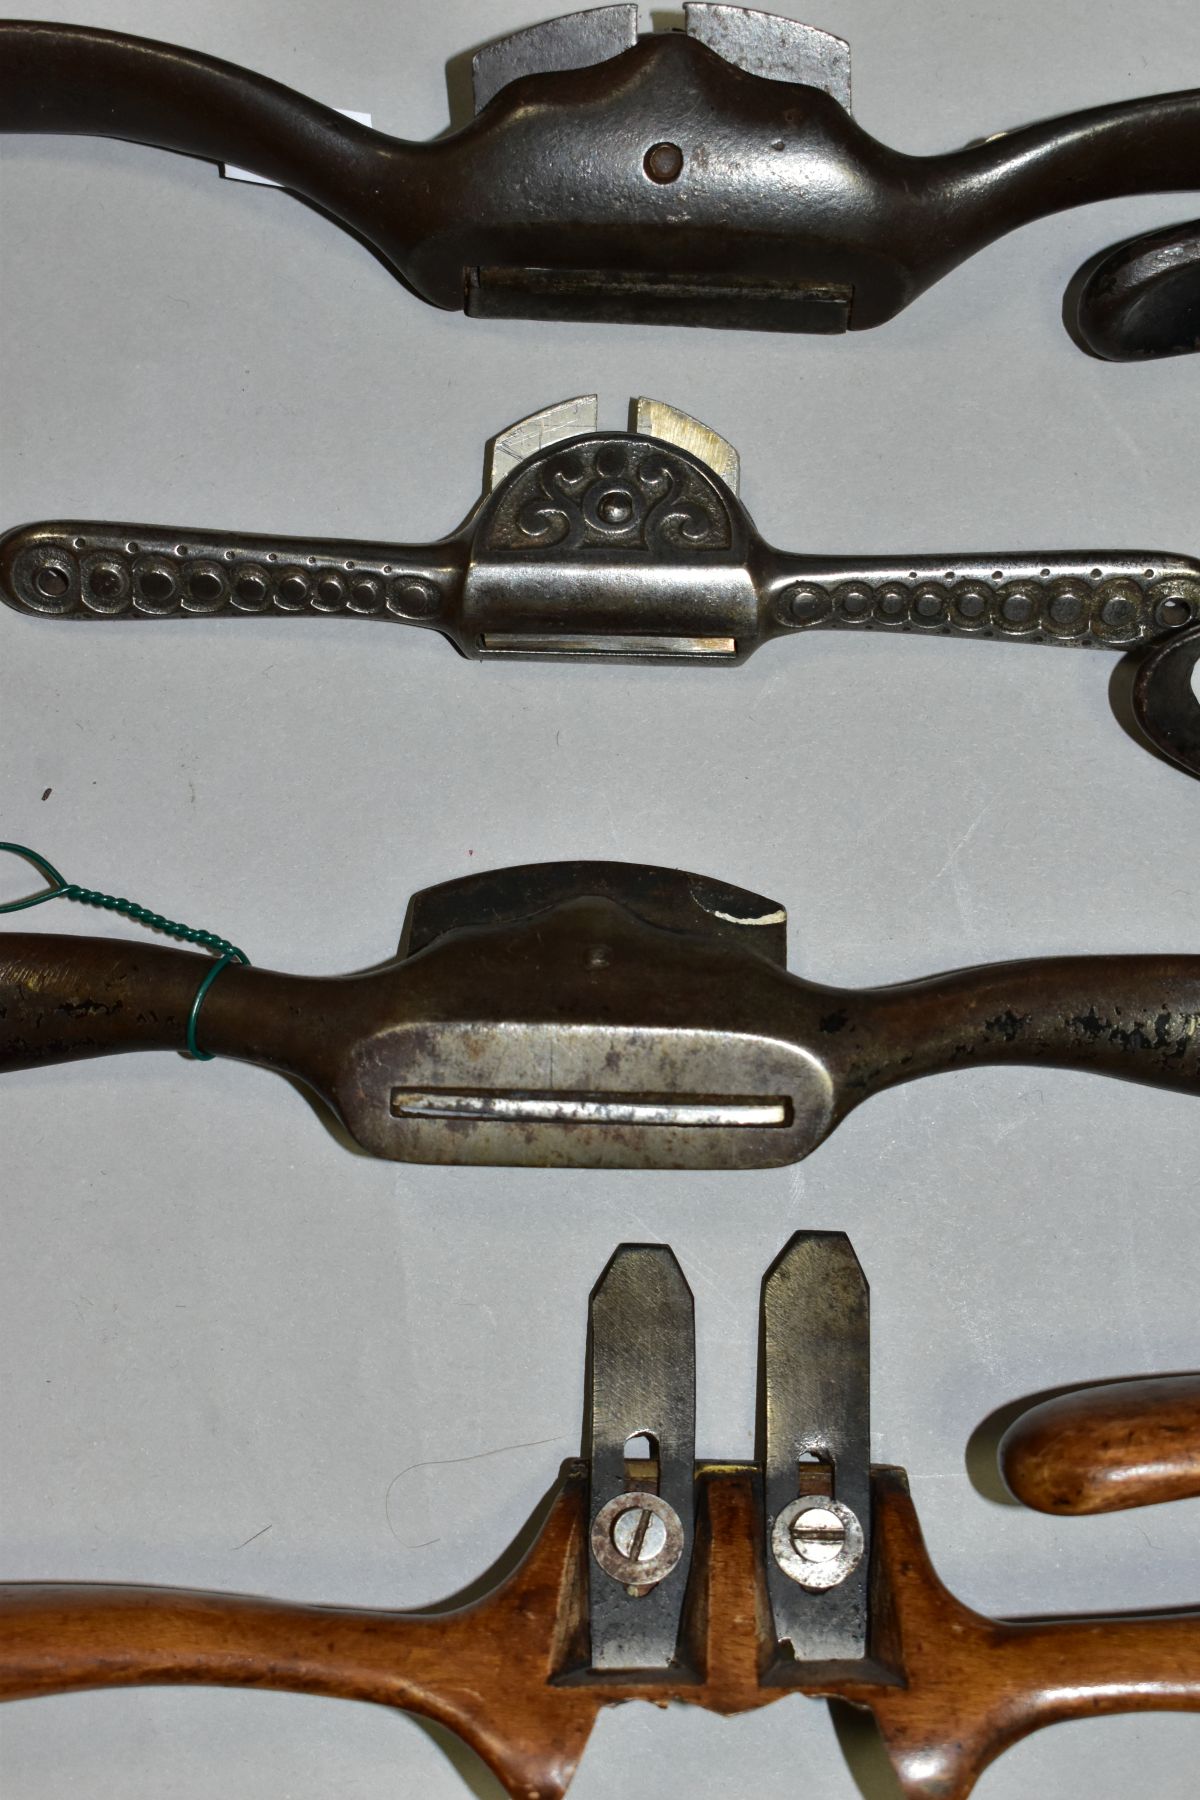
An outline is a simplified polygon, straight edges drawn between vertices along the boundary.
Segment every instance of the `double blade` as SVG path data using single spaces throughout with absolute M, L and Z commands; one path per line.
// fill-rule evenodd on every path
M 489 493 L 531 457 L 553 445 L 596 432 L 598 425 L 598 395 L 584 394 L 547 406 L 507 427 L 491 441 L 484 484 Z M 689 452 L 712 469 L 736 495 L 740 485 L 740 459 L 735 447 L 702 422 L 663 401 L 641 396 L 630 401 L 630 430 L 636 434 L 656 438 Z
M 683 7 L 686 34 L 737 68 L 765 79 L 819 88 L 850 110 L 850 46 L 830 33 L 776 14 L 702 0 L 693 0 Z M 521 77 L 592 67 L 622 54 L 638 42 L 638 6 L 626 3 L 581 10 L 536 24 L 485 45 L 472 58 L 473 101 L 476 115 L 504 88 Z

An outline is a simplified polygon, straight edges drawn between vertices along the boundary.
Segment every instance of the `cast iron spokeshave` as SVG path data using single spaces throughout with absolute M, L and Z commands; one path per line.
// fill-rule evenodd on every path
M 0 130 L 114 136 L 237 165 L 289 188 L 368 243 L 425 301 L 477 317 L 651 322 L 835 334 L 882 324 L 973 253 L 1024 224 L 1069 208 L 1124 195 L 1192 190 L 1200 185 L 1200 92 L 1191 90 L 1110 104 L 1002 133 L 980 120 L 979 140 L 960 150 L 916 157 L 871 137 L 850 114 L 850 47 L 839 37 L 781 17 L 725 4 L 684 4 L 684 28 L 639 35 L 637 5 L 616 4 L 548 20 L 481 48 L 473 61 L 475 119 L 431 143 L 408 142 L 367 127 L 266 77 L 181 47 L 77 26 L 19 21 L 0 24 Z M 1193 224 L 1121 245 L 1068 301 L 1068 327 L 1098 355 L 1130 359 L 1194 349 L 1200 333 L 1200 227 Z
M 203 618 L 338 617 L 406 623 L 442 632 L 466 657 L 739 663 L 768 640 L 819 629 L 892 632 L 1133 651 L 1140 657 L 1133 704 L 1140 726 L 1157 750 L 1193 775 L 1200 774 L 1200 708 L 1192 684 L 1200 653 L 1200 562 L 1190 557 L 1143 550 L 845 556 L 782 552 L 764 542 L 739 498 L 739 455 L 720 435 L 675 408 L 644 398 L 633 401 L 630 431 L 599 431 L 596 395 L 582 395 L 547 408 L 501 433 L 490 449 L 486 492 L 459 531 L 435 543 L 411 546 L 280 538 L 198 528 L 59 521 L 18 528 L 0 542 L 0 594 L 19 611 L 41 617 L 96 621 Z

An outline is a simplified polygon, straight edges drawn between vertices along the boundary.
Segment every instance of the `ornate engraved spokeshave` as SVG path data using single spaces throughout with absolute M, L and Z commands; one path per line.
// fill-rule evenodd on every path
M 545 409 L 501 433 L 490 449 L 486 492 L 459 531 L 436 543 L 413 546 L 273 538 L 187 527 L 59 521 L 23 527 L 0 542 L 0 594 L 18 610 L 45 617 L 97 620 L 324 616 L 396 621 L 440 631 L 467 657 L 741 662 L 767 640 L 817 629 L 905 632 L 1136 651 L 1140 656 L 1132 704 L 1141 727 L 1157 750 L 1193 775 L 1200 775 L 1200 707 L 1192 687 L 1200 655 L 1200 561 L 1145 551 L 838 557 L 782 552 L 763 542 L 738 496 L 739 458 L 710 428 L 659 401 L 635 400 L 631 432 L 597 431 L 597 397 L 588 394 Z
M 885 988 L 854 990 L 818 985 L 786 972 L 785 909 L 776 902 L 705 877 L 637 865 L 587 862 L 534 865 L 472 875 L 415 895 L 397 959 L 355 975 L 320 979 L 277 974 L 229 961 L 230 945 L 219 967 L 194 953 L 141 941 L 20 934 L 0 935 L 0 1071 L 129 1050 L 197 1050 L 263 1064 L 304 1080 L 324 1099 L 366 1151 L 411 1162 L 544 1166 L 749 1168 L 781 1165 L 807 1156 L 852 1109 L 875 1092 L 922 1075 L 995 1063 L 1042 1064 L 1119 1076 L 1200 1096 L 1200 955 L 1077 957 L 994 964 Z
M 847 1237 L 802 1231 L 786 1247 L 762 1283 L 758 1449 L 754 1463 L 695 1463 L 693 1300 L 678 1262 L 665 1246 L 623 1245 L 592 1294 L 583 1457 L 564 1465 L 548 1514 L 524 1559 L 483 1597 L 460 1609 L 412 1614 L 296 1604 L 160 1587 L 19 1584 L 0 1588 L 0 1698 L 25 1698 L 100 1687 L 183 1683 L 283 1689 L 378 1702 L 435 1719 L 475 1748 L 514 1800 L 562 1800 L 601 1708 L 633 1700 L 683 1703 L 735 1715 L 796 1694 L 846 1703 L 873 1717 L 902 1794 L 910 1800 L 965 1800 L 982 1770 L 1013 1741 L 1054 1722 L 1123 1711 L 1200 1711 L 1200 1613 L 1012 1621 L 983 1618 L 950 1595 L 931 1566 L 903 1469 L 870 1464 L 868 1288 Z M 1156 1456 L 1157 1481 L 1132 1476 L 1126 1505 L 1199 1490 L 1200 1385 L 1194 1384 L 1142 1427 L 1140 1444 Z M 1091 1446 L 1101 1467 L 1120 1468 L 1120 1450 L 1105 1446 L 1104 1389 L 1092 1405 Z M 1085 1474 L 1090 1444 L 1076 1438 L 1049 1457 Z M 1047 1461 L 1016 1447 L 1017 1479 L 1036 1485 Z
M 685 4 L 685 30 L 638 35 L 638 6 L 619 3 L 550 20 L 482 48 L 473 60 L 475 120 L 430 144 L 410 143 L 368 128 L 263 76 L 176 46 L 64 24 L 12 22 L 0 26 L 0 129 L 119 137 L 236 164 L 293 190 L 363 239 L 426 301 L 476 316 L 652 322 L 834 333 L 880 325 L 977 250 L 1027 222 L 1082 204 L 1132 194 L 1200 187 L 1200 94 L 1193 90 L 1099 107 L 993 136 L 956 152 L 912 157 L 876 141 L 850 115 L 850 49 L 841 39 L 786 19 L 727 5 Z M 1101 355 L 1130 358 L 1195 348 L 1200 287 L 1200 226 L 1123 245 L 1068 303 L 1073 332 Z

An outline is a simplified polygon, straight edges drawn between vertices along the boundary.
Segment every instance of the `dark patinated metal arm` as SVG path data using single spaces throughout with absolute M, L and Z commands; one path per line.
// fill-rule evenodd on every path
M 799 1695 L 842 1701 L 873 1715 L 904 1800 L 966 1800 L 982 1770 L 1014 1741 L 1055 1721 L 1123 1712 L 1200 1709 L 1200 1614 L 991 1620 L 961 1603 L 935 1574 L 903 1469 L 870 1464 L 868 1286 L 843 1234 L 797 1232 L 763 1281 L 758 1460 L 754 1464 L 694 1462 L 695 1359 L 691 1289 L 666 1246 L 622 1245 L 593 1292 L 584 1457 L 564 1465 L 547 1517 L 523 1562 L 471 1603 L 418 1614 L 310 1606 L 170 1588 L 28 1583 L 0 1587 L 0 1699 L 31 1698 L 92 1688 L 192 1684 L 273 1688 L 377 1702 L 436 1719 L 474 1747 L 514 1800 L 563 1800 L 600 1711 L 628 1700 L 695 1705 L 732 1716 Z M 675 1431 L 652 1432 L 649 1460 L 626 1459 L 627 1440 L 675 1422 Z
M 472 876 L 416 895 L 398 959 L 365 973 L 319 980 L 230 965 L 205 995 L 197 1036 L 204 1050 L 275 1067 L 312 1085 L 370 1154 L 413 1162 L 646 1167 L 771 1167 L 806 1157 L 857 1104 L 889 1086 L 926 1074 L 1004 1062 L 1049 1065 L 1123 1077 L 1200 1096 L 1200 956 L 1067 957 L 993 965 L 885 988 L 852 991 L 813 983 L 786 972 L 785 909 L 761 896 L 682 872 L 611 863 L 541 864 Z M 209 962 L 188 952 L 135 942 L 16 934 L 0 936 L 0 1071 L 131 1049 L 184 1048 L 187 1016 Z
M 1018 226 L 1066 208 L 1132 193 L 1194 190 L 1200 183 L 1200 94 L 1193 90 L 1106 106 L 1013 131 L 957 152 L 917 158 L 875 141 L 849 115 L 849 47 L 824 32 L 731 6 L 685 5 L 686 31 L 637 35 L 637 5 L 616 5 L 555 19 L 485 48 L 475 59 L 476 120 L 455 134 L 420 146 L 362 127 L 266 78 L 183 48 L 81 27 L 17 21 L 0 25 L 0 129 L 109 135 L 238 163 L 290 187 L 362 237 L 427 301 L 476 315 L 649 321 L 827 332 L 881 324 L 972 253 Z M 1139 338 L 1136 317 L 1116 347 L 1096 335 L 1101 354 L 1161 354 L 1161 320 Z
M 1191 222 L 1159 232 L 1141 235 L 1118 246 L 1094 263 L 1083 282 L 1077 276 L 1078 299 L 1068 302 L 1066 312 L 1082 345 L 1098 356 L 1112 361 L 1133 361 L 1189 354 L 1200 348 L 1200 222 Z
M 1132 651 L 1143 657 L 1134 690 L 1134 713 L 1151 744 L 1189 773 L 1200 775 L 1200 712 L 1191 681 L 1200 653 L 1200 563 L 1190 557 L 1143 550 L 834 557 L 780 551 L 763 541 L 738 495 L 739 460 L 731 446 L 700 422 L 656 400 L 635 401 L 632 432 L 598 432 L 596 396 L 578 396 L 511 425 L 492 445 L 486 493 L 460 530 L 439 542 L 415 546 L 260 537 L 244 532 L 61 520 L 22 527 L 0 541 L 0 597 L 25 614 L 82 620 L 211 617 L 341 617 L 398 621 L 440 631 L 467 657 L 740 662 L 770 639 L 817 629 L 963 637 Z

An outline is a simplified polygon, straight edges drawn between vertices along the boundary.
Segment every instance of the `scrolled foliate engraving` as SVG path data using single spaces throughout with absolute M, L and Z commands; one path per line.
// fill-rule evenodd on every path
M 583 441 L 536 458 L 514 474 L 499 493 L 478 547 L 485 552 L 558 553 L 601 550 L 667 555 L 729 550 L 734 538 L 730 509 L 714 481 L 692 461 L 653 441 L 612 437 Z

